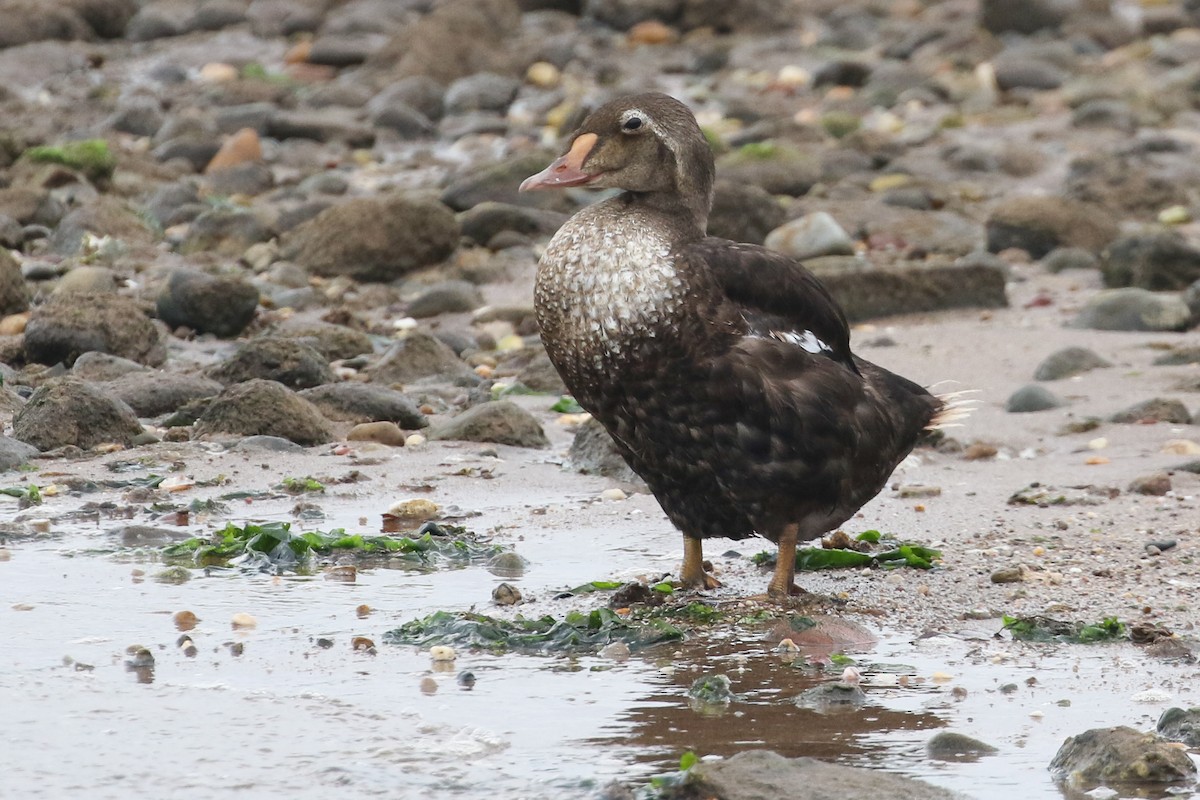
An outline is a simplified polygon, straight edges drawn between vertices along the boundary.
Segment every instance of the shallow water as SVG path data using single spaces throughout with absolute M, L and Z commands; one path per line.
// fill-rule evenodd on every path
M 6 796 L 124 798 L 131 790 L 150 797 L 207 797 L 233 788 L 245 797 L 418 797 L 433 791 L 452 797 L 547 798 L 584 797 L 610 780 L 639 781 L 674 768 L 684 751 L 715 757 L 757 747 L 903 773 L 980 798 L 1061 798 L 1045 766 L 1065 737 L 1093 727 L 1127 724 L 1148 730 L 1168 705 L 1196 705 L 1197 668 L 1152 662 L 1131 646 L 1039 647 L 993 638 L 998 622 L 969 622 L 950 634 L 918 639 L 877 627 L 878 642 L 850 653 L 866 674 L 867 706 L 825 714 L 796 706 L 793 697 L 826 677 L 800 668 L 765 639 L 763 624 L 703 634 L 617 662 L 599 658 L 461 653 L 453 665 L 434 664 L 423 651 L 383 643 L 384 632 L 433 610 L 478 607 L 500 580 L 481 566 L 427 573 L 362 568 L 355 583 L 215 570 L 177 586 L 151 580 L 161 565 L 117 548 L 113 533 L 124 520 L 96 523 L 56 523 L 54 536 L 10 542 L 0 568 L 0 683 L 6 744 L 0 754 Z M 536 601 L 522 608 L 530 616 L 604 603 L 603 595 L 551 601 L 558 589 L 645 567 L 671 569 L 672 541 L 648 540 L 637 531 L 635 511 L 613 511 L 617 526 L 594 514 L 573 525 L 569 504 L 536 510 L 518 534 L 498 535 L 531 561 L 519 584 Z M 999 753 L 970 763 L 936 762 L 925 755 L 924 744 L 940 728 L 973 735 L 999 748 Z M 738 699 L 724 708 L 693 708 L 685 692 L 696 676 L 728 675 Z M 374 502 L 325 502 L 334 518 L 319 527 L 353 526 Z M 172 614 L 187 608 L 201 619 L 189 635 L 199 649 L 193 658 L 179 649 Z M 129 671 L 127 646 L 147 646 L 156 658 L 153 670 Z M 234 631 L 229 620 L 240 611 L 256 617 L 257 628 Z M 376 654 L 352 651 L 351 638 L 362 635 L 376 642 Z M 259 504 L 256 516 L 285 518 L 285 507 Z M 1165 693 L 1154 702 L 1136 703 L 1131 698 L 1150 688 Z M 482 526 L 490 521 L 488 504 L 472 499 Z M 477 678 L 468 690 L 456 678 L 466 670 Z

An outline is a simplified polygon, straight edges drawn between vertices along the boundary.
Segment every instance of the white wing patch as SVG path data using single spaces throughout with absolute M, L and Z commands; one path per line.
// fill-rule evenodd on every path
M 810 330 L 801 331 L 770 331 L 770 337 L 786 343 L 800 347 L 811 354 L 832 353 L 833 349 Z

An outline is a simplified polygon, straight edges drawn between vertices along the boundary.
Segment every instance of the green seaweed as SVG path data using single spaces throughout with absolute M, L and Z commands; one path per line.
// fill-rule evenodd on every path
M 443 563 L 462 564 L 487 560 L 504 548 L 480 542 L 475 535 L 463 528 L 425 523 L 414 536 L 366 536 L 348 533 L 343 529 L 294 533 L 287 522 L 272 522 L 263 524 L 248 523 L 241 527 L 232 523 L 208 537 L 196 537 L 168 546 L 161 551 L 164 561 L 202 566 L 243 566 L 261 569 L 309 569 L 316 557 L 337 554 L 352 554 L 363 558 L 380 557 L 388 559 L 389 563 L 400 560 L 415 568 L 433 568 Z
M 39 163 L 56 163 L 82 172 L 91 180 L 104 180 L 111 178 L 116 166 L 116 159 L 111 152 L 107 142 L 102 139 L 91 139 L 79 141 L 67 142 L 59 145 L 31 147 L 23 154 L 31 161 Z
M 1059 642 L 1089 644 L 1126 640 L 1128 635 L 1126 626 L 1114 615 L 1093 623 L 1085 623 L 1078 621 L 1063 621 L 1039 615 L 1021 617 L 1003 616 L 1003 627 L 1017 640 L 1037 642 Z
M 311 476 L 307 476 L 303 478 L 286 477 L 282 480 L 279 486 L 282 490 L 290 494 L 317 493 L 323 493 L 325 490 L 325 485 Z
M 941 551 L 919 545 L 899 543 L 888 539 L 889 549 L 878 553 L 867 553 L 849 549 L 816 547 L 798 548 L 796 555 L 796 569 L 803 571 L 881 567 L 887 569 L 906 567 L 929 570 L 942 555 Z M 751 556 L 751 561 L 758 566 L 774 566 L 776 555 L 766 550 Z M 881 533 L 872 530 L 858 534 L 857 540 L 873 544 L 881 543 Z
M 511 620 L 496 618 L 472 612 L 455 612 L 439 611 L 420 619 L 410 621 L 384 635 L 386 642 L 424 647 L 440 644 L 483 649 L 499 653 L 509 651 L 536 654 L 594 652 L 613 642 L 625 642 L 633 651 L 663 643 L 679 641 L 685 637 L 683 631 L 660 617 L 626 618 L 609 609 L 602 608 L 587 612 L 569 612 L 561 620 L 549 615 L 532 619 L 521 617 Z
M 569 414 L 573 414 L 582 413 L 584 410 L 576 400 L 570 395 L 564 395 L 551 406 L 550 410 L 560 413 Z

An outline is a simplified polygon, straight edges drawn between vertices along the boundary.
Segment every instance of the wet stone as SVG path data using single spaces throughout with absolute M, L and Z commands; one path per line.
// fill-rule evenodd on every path
M 523 600 L 522 592 L 516 587 L 506 582 L 500 584 L 493 589 L 492 594 L 493 602 L 500 606 L 513 605 L 519 603 Z
M 1142 733 L 1126 726 L 1101 729 L 1093 729 L 1067 739 L 1051 761 L 1050 770 L 1077 784 L 1112 782 L 1137 784 L 1144 783 L 1168 784 L 1195 780 L 1197 768 L 1184 750 L 1150 733 Z
M 1193 708 L 1185 709 L 1177 707 L 1172 707 L 1163 712 L 1158 721 L 1156 728 L 1159 735 L 1172 741 L 1182 742 L 1193 748 L 1200 748 L 1200 708 Z
M 1070 327 L 1088 329 L 1130 331 L 1183 331 L 1190 325 L 1191 311 L 1180 296 L 1172 294 L 1161 294 L 1138 288 L 1123 288 L 1101 292 L 1088 299 L 1076 318 L 1069 323 Z
M 1089 349 L 1081 347 L 1069 347 L 1055 352 L 1046 358 L 1035 370 L 1034 379 L 1040 381 L 1046 381 L 1057 380 L 1081 374 L 1099 368 L 1111 367 L 1112 364 Z
M 173 328 L 186 327 L 199 333 L 210 333 L 223 338 L 238 336 L 256 315 L 259 303 L 259 290 L 239 276 L 213 276 L 194 270 L 180 269 L 172 272 L 166 286 L 157 298 L 157 311 L 159 318 Z
M 497 443 L 520 447 L 545 448 L 549 445 L 541 426 L 533 416 L 510 401 L 503 400 L 486 402 L 473 407 L 453 418 L 430 428 L 428 435 L 431 440 L 453 440 Z
M 143 430 L 134 413 L 128 406 L 92 385 L 74 378 L 66 377 L 48 381 L 31 396 L 26 404 L 13 418 L 13 437 L 45 451 L 66 446 L 74 446 L 85 450 L 100 444 L 115 443 L 129 446 Z
M 1163 496 L 1172 490 L 1171 478 L 1167 472 L 1156 472 L 1150 474 L 1137 477 L 1128 485 L 1128 491 L 1137 494 L 1153 496 Z
M 313 405 L 277 382 L 255 379 L 229 387 L 209 405 L 194 426 L 195 436 L 200 437 L 221 434 L 277 436 L 305 446 L 328 443 L 333 435 L 329 424 Z
M 1119 423 L 1127 423 L 1131 424 L 1153 422 L 1162 422 L 1180 424 L 1187 424 L 1191 422 L 1191 416 L 1184 404 L 1178 400 L 1162 398 L 1154 398 L 1141 402 L 1115 413 L 1109 417 L 1109 421 Z
M 1065 404 L 1062 399 L 1044 387 L 1036 384 L 1030 384 L 1019 389 L 1010 396 L 1006 403 L 1006 410 L 1011 413 L 1028 413 L 1048 410 L 1060 407 Z
M 930 758 L 942 761 L 974 761 L 983 756 L 998 752 L 997 748 L 967 735 L 950 731 L 942 731 L 933 736 L 926 744 L 926 751 Z

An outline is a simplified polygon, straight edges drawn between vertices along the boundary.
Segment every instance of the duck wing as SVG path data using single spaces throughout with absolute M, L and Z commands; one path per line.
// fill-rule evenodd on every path
M 745 321 L 743 334 L 764 338 L 771 338 L 800 347 L 811 354 L 828 357 L 858 374 L 858 368 L 851 353 L 849 325 L 842 310 L 822 283 L 795 259 L 760 246 L 707 237 L 682 247 L 679 256 L 689 268 L 707 271 L 724 294 L 728 313 Z

